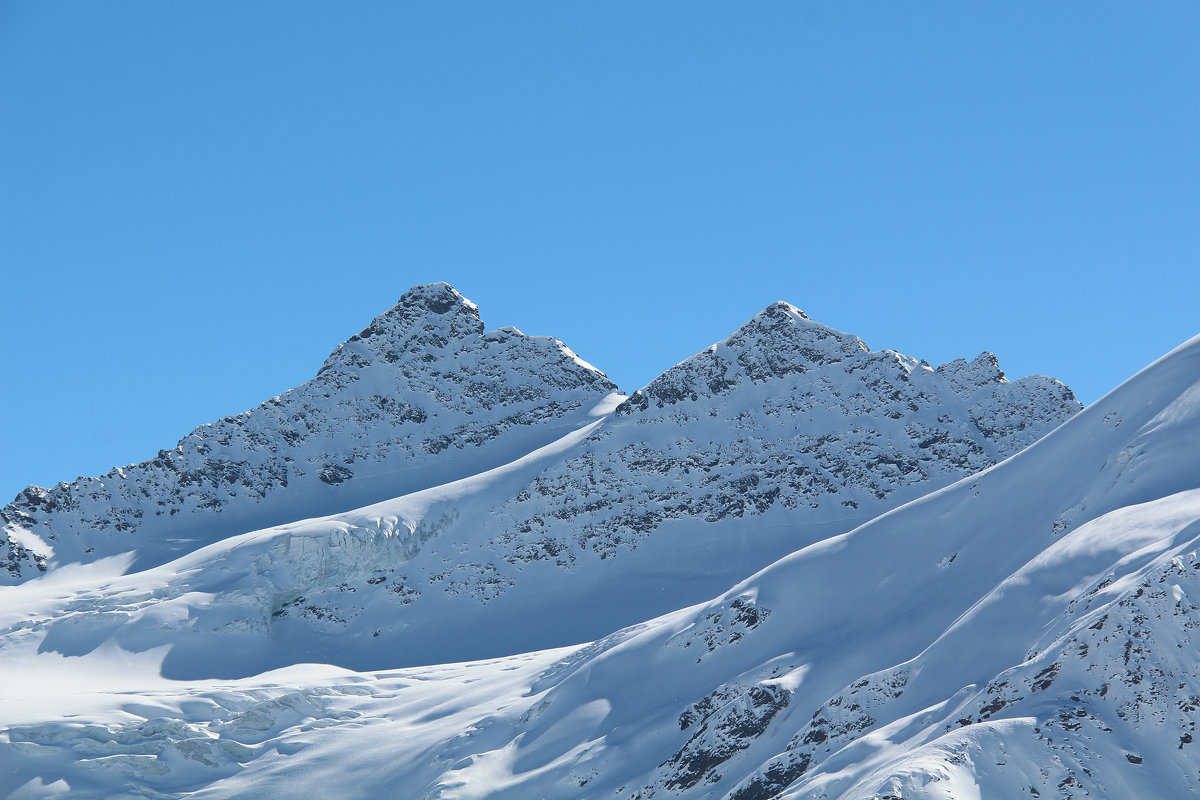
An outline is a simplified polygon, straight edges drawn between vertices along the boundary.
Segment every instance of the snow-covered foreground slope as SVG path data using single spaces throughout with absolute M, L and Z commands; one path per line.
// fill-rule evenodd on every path
M 445 283 L 416 286 L 328 357 L 315 378 L 251 410 L 195 429 L 175 446 L 144 462 L 46 489 L 31 485 L 0 512 L 7 552 L 0 555 L 0 582 L 18 582 L 63 564 L 96 559 L 137 549 L 139 565 L 155 565 L 209 542 L 260 527 L 340 511 L 461 478 L 510 461 L 592 421 L 594 409 L 611 410 L 617 387 L 558 340 L 528 336 L 511 327 L 485 333 L 477 307 Z
M 725 340 L 673 368 L 605 417 L 583 424 L 574 416 L 567 436 L 501 466 L 346 513 L 295 522 L 220 540 L 147 570 L 141 549 L 132 575 L 125 560 L 114 560 L 104 584 L 65 599 L 39 627 L 50 631 L 40 648 L 78 657 L 111 640 L 136 651 L 169 645 L 162 672 L 172 678 L 241 677 L 303 661 L 369 669 L 476 659 L 572 644 L 706 598 L 803 545 L 843 532 L 885 510 L 996 462 L 1067 418 L 1080 408 L 1064 385 L 1045 377 L 1006 381 L 991 354 L 934 367 L 890 351 L 872 352 L 858 338 L 819 324 L 785 303 L 775 303 Z M 80 641 L 68 633 L 99 618 L 107 620 L 98 632 Z M 474 308 L 458 297 L 455 312 L 424 311 L 437 323 L 451 312 L 473 317 Z
M 101 629 L 128 621 L 96 614 L 72 628 L 65 605 L 123 594 L 130 604 L 152 600 L 157 583 L 143 588 L 108 562 L 72 568 L 0 593 L 5 629 L 0 773 L 13 797 L 260 796 L 389 797 L 717 797 L 748 798 L 1193 797 L 1200 791 L 1194 720 L 1200 704 L 1200 661 L 1192 635 L 1200 615 L 1200 350 L 1199 338 L 1165 357 L 1042 440 L 999 465 L 786 557 L 716 598 L 620 631 L 590 644 L 485 662 L 369 673 L 300 666 L 241 680 L 172 682 L 158 676 L 167 648 L 137 650 Z M 192 611 L 162 603 L 158 623 L 186 629 Z M 54 634 L 65 647 L 92 650 L 74 657 L 46 644 Z

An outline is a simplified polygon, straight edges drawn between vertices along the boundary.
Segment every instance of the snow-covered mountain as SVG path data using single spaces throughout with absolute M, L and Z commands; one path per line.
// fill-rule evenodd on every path
M 1200 703 L 1200 669 L 1190 637 L 1200 589 L 1200 338 L 1170 354 L 1083 413 L 1066 387 L 1046 377 L 1007 382 L 991 354 L 934 367 L 819 324 L 785 303 L 771 305 L 728 338 L 678 365 L 627 398 L 562 344 L 507 329 L 485 335 L 475 307 L 444 284 L 417 288 L 331 356 L 316 379 L 244 415 L 198 429 L 175 450 L 202 478 L 149 463 L 27 495 L 3 511 L 15 566 L 0 598 L 0 797 L 288 797 L 437 798 L 735 798 L 1192 797 L 1200 783 L 1190 719 Z M 253 483 L 268 463 L 288 469 L 288 482 Z M 298 418 L 311 421 L 310 438 L 286 441 Z
M 62 608 L 63 620 L 107 615 L 110 638 L 139 650 L 170 642 L 163 674 L 184 678 L 244 676 L 294 663 L 320 661 L 360 669 L 468 660 L 572 644 L 707 598 L 799 547 L 839 533 L 904 502 L 999 461 L 1076 412 L 1080 407 L 1064 385 L 1040 376 L 1007 382 L 991 354 L 934 367 L 890 351 L 872 352 L 860 339 L 811 321 L 793 306 L 776 302 L 724 340 L 667 371 L 608 415 L 583 425 L 597 397 L 572 402 L 563 438 L 491 470 L 328 517 L 291 522 L 236 537 L 237 527 L 211 544 L 164 563 L 138 552 L 132 575 L 115 577 L 104 592 Z M 382 319 L 401 317 L 387 329 L 379 320 L 330 358 L 358 379 L 335 381 L 353 392 L 372 362 L 348 351 L 359 341 L 375 342 L 372 358 L 390 363 L 386 353 L 418 323 L 427 335 L 420 341 L 405 340 L 412 361 L 426 363 L 420 349 L 456 340 L 446 329 L 471 329 L 454 355 L 474 370 L 481 369 L 478 351 L 502 337 L 483 335 L 474 306 L 443 285 L 415 289 Z M 520 366 L 505 357 L 503 369 L 449 382 L 484 396 L 468 400 L 445 389 L 444 402 L 482 414 L 510 389 L 483 382 L 489 374 L 526 376 L 548 370 L 542 357 Z M 513 334 L 498 349 L 506 355 L 531 341 L 566 364 L 570 391 L 610 392 L 613 387 L 574 361 L 561 343 Z M 161 622 L 166 607 L 187 618 L 185 638 Z M 262 504 L 234 496 L 220 520 Z M 50 513 L 40 523 L 53 537 L 55 517 Z M 162 534 L 161 528 L 134 531 L 140 539 Z M 415 461 L 411 450 L 400 450 L 394 461 Z M 59 651 L 76 654 L 80 646 L 68 641 Z M 400 428 L 416 439 L 426 428 Z M 106 538 L 106 555 L 119 550 Z M 153 585 L 151 603 L 140 595 Z M 61 648 L 51 636 L 44 648 Z M 353 409 L 353 394 L 340 401 Z
M 7 543 L 0 580 L 21 581 L 55 566 L 137 550 L 140 565 L 155 564 L 234 533 L 348 509 L 454 480 L 512 461 L 607 412 L 617 400 L 615 384 L 556 339 L 526 336 L 514 327 L 485 332 L 477 307 L 444 282 L 412 288 L 397 304 L 335 350 L 311 380 L 248 411 L 195 429 L 175 446 L 144 462 L 46 489 L 31 485 L 0 512 Z
M 1194 638 L 1200 609 L 1200 337 L 1170 354 L 1034 445 L 999 465 L 894 510 L 848 533 L 803 548 L 709 601 L 616 632 L 592 643 L 489 661 L 368 673 L 302 665 L 238 681 L 169 681 L 157 674 L 161 652 L 105 644 L 86 656 L 62 658 L 42 646 L 57 633 L 61 640 L 104 639 L 107 619 L 45 625 L 61 604 L 103 588 L 100 563 L 68 570 L 3 591 L 6 731 L 0 743 L 0 767 L 17 797 L 284 796 L 299 785 L 311 796 L 446 798 L 746 798 L 1194 797 L 1200 789 L 1194 722 L 1200 696 L 1200 659 Z

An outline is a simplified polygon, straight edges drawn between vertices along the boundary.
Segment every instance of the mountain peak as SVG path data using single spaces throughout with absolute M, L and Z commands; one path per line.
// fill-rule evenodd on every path
M 757 314 L 720 344 L 735 350 L 750 345 L 762 348 L 777 348 L 790 346 L 800 346 L 818 341 L 824 342 L 823 349 L 837 352 L 836 360 L 860 352 L 869 352 L 869 348 L 858 337 L 815 321 L 800 309 L 784 301 L 776 301 Z M 812 352 L 805 354 L 810 357 L 817 355 Z
M 785 301 L 776 301 L 765 308 L 758 316 L 767 316 L 772 317 L 780 315 L 786 315 L 796 319 L 811 320 L 804 311 Z
M 761 383 L 847 359 L 871 350 L 857 337 L 814 321 L 798 308 L 784 301 L 777 301 L 768 306 L 726 338 L 675 366 L 635 393 L 617 412 L 624 414 L 647 408 L 651 402 L 659 407 L 686 399 L 724 394 L 744 380 Z
M 322 375 L 336 369 L 352 371 L 380 361 L 393 363 L 411 358 L 427 358 L 431 350 L 444 348 L 451 343 L 482 334 L 484 327 L 477 306 L 447 283 L 439 282 L 415 286 L 404 293 L 390 309 L 375 317 L 367 327 L 344 342 L 328 358 L 317 375 Z
M 403 335 L 415 330 L 430 332 L 436 329 L 438 333 L 451 339 L 460 339 L 470 335 L 482 333 L 484 328 L 477 305 L 465 297 L 446 282 L 439 282 L 414 286 L 404 293 L 393 307 L 377 316 L 368 327 L 348 341 L 360 341 L 379 335 Z
M 402 295 L 396 306 L 413 309 L 423 309 L 436 314 L 445 314 L 456 306 L 462 306 L 471 311 L 478 312 L 477 306 L 461 294 L 445 281 L 414 286 Z

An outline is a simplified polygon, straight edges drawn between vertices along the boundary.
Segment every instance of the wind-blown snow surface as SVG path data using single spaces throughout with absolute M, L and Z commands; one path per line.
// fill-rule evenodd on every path
M 227 451 L 192 446 L 202 478 L 148 464 L 36 493 L 4 509 L 18 585 L 0 587 L 0 796 L 266 796 L 379 797 L 774 796 L 795 780 L 804 796 L 875 793 L 892 778 L 961 796 L 973 779 L 1009 789 L 1009 772 L 974 758 L 981 748 L 1020 743 L 1013 762 L 1048 771 L 1030 784 L 1044 794 L 1099 749 L 1069 755 L 1046 715 L 1066 708 L 1056 693 L 1074 674 L 1041 637 L 1065 619 L 1067 604 L 1097 580 L 1089 570 L 1114 571 L 1094 605 L 1121 603 L 1131 589 L 1120 561 L 1136 543 L 1147 569 L 1161 556 L 1157 543 L 1191 520 L 1191 497 L 1161 498 L 1196 486 L 1186 447 L 1167 453 L 1151 420 L 1197 360 L 1184 349 L 1143 375 L 1015 459 L 841 536 L 831 536 L 1017 451 L 1079 410 L 1068 389 L 1045 377 L 1006 382 L 990 354 L 934 368 L 813 322 L 788 304 L 774 304 L 729 338 L 677 366 L 617 407 L 612 385 L 558 342 L 507 331 L 483 335 L 475 307 L 447 286 L 419 287 L 333 355 L 317 379 L 278 401 L 318 419 L 313 440 L 286 450 L 271 439 L 289 429 L 270 402 L 230 424 Z M 412 398 L 424 421 L 354 412 L 367 390 Z M 254 475 L 221 465 L 269 463 L 282 450 L 290 480 L 257 494 Z M 814 542 L 717 598 L 605 636 L 613 628 L 710 597 L 779 556 Z M 601 636 L 595 643 L 476 663 L 371 671 L 563 645 Z M 364 498 L 381 502 L 298 522 L 292 511 Z M 339 462 L 352 476 L 325 469 L 348 442 L 389 443 Z M 1118 730 L 1100 708 L 1095 717 L 1124 748 L 1144 734 Z M 1103 694 L 1077 696 L 1099 705 L 1123 696 L 1113 680 Z M 97 525 L 107 502 L 129 529 Z M 1184 407 L 1173 424 L 1186 437 L 1193 415 Z M 39 545 L 56 549 L 37 578 Z M 259 517 L 276 524 L 242 534 Z M 1125 505 L 1160 501 L 1144 514 Z M 1060 548 L 1042 573 L 1032 566 Z

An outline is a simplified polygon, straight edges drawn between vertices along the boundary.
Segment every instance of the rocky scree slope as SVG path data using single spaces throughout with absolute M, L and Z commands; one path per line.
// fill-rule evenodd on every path
M 1080 409 L 1066 386 L 1045 377 L 1007 381 L 989 353 L 935 367 L 891 351 L 873 352 L 859 338 L 816 323 L 788 304 L 777 302 L 720 343 L 677 365 L 607 415 L 537 451 L 492 470 L 348 512 L 229 537 L 154 569 L 106 580 L 106 589 L 63 604 L 42 626 L 51 631 L 39 647 L 77 657 L 111 640 L 136 651 L 170 644 L 163 671 L 174 678 L 239 677 L 298 662 L 319 661 L 360 669 L 477 659 L 570 644 L 706 598 L 797 548 L 848 529 L 892 507 L 995 463 L 1040 436 Z M 104 635 L 81 640 L 70 632 L 96 614 L 107 619 Z
M 971 797 L 1062 798 L 1194 797 L 1200 789 L 1195 713 L 1200 706 L 1200 663 L 1195 638 L 1200 610 L 1200 351 L 1200 337 L 1173 352 L 1015 457 L 841 534 L 799 550 L 709 601 L 630 627 L 585 645 L 482 662 L 373 673 L 291 671 L 235 682 L 168 683 L 90 692 L 85 709 L 68 690 L 8 705 L 14 722 L 0 737 L 0 767 L 34 795 L 68 787 L 79 797 L 111 797 L 135 790 L 216 798 L 262 794 L 303 781 L 307 791 L 324 796 L 367 797 L 398 791 L 416 798 L 661 798 L 943 800 Z M 18 692 L 55 658 L 31 650 L 42 634 L 27 625 L 0 638 Z M 31 583 L 5 590 L 22 594 L 29 610 L 53 595 Z M 111 651 L 78 658 L 79 669 L 105 664 Z
M 95 559 L 137 548 L 141 564 L 154 564 L 206 542 L 259 527 L 339 511 L 453 480 L 507 462 L 591 421 L 588 412 L 617 390 L 613 383 L 556 339 L 526 336 L 514 327 L 485 332 L 477 307 L 445 283 L 417 286 L 330 355 L 315 378 L 247 412 L 196 428 L 175 446 L 144 462 L 46 489 L 31 485 L 0 511 L 7 547 L 0 565 L 0 581 L 18 582 L 61 564 Z

